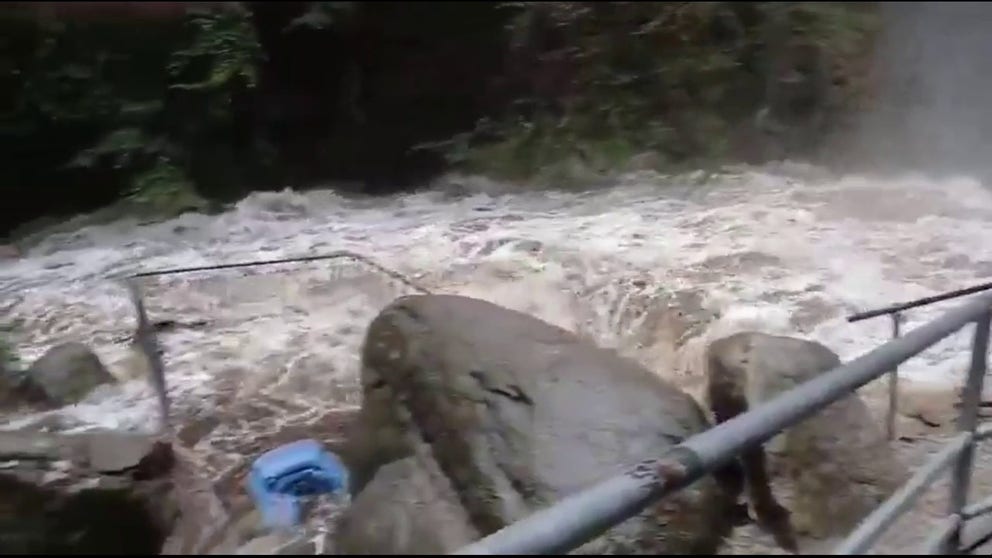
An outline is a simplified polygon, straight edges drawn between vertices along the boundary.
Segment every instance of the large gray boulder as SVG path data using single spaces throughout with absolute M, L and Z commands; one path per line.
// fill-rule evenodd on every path
M 777 480 L 790 496 L 785 507 L 791 512 L 791 525 L 772 525 L 772 530 L 793 530 L 798 534 L 822 538 L 847 534 L 909 478 L 909 471 L 898 459 L 878 422 L 856 392 L 848 395 L 811 417 L 786 430 L 765 445 L 744 453 L 742 457 L 747 477 L 751 502 L 758 510 L 759 522 L 763 513 L 775 515 L 778 498 L 770 492 L 770 483 Z M 840 365 L 841 359 L 825 345 L 812 341 L 751 331 L 739 333 L 715 340 L 708 346 L 706 355 L 707 399 L 718 423 L 728 420 Z
M 382 311 L 369 326 L 363 346 L 361 380 L 365 399 L 343 454 L 351 468 L 353 502 L 337 526 L 337 552 L 344 554 L 421 554 L 450 552 L 639 462 L 663 454 L 666 449 L 710 426 L 699 405 L 690 397 L 633 362 L 581 340 L 573 334 L 532 317 L 484 301 L 457 296 L 429 295 L 400 298 Z M 580 553 L 713 553 L 730 530 L 737 497 L 733 488 L 706 477 L 671 497 L 667 498 L 579 549 Z
M 76 342 L 69 342 L 53 346 L 27 370 L 25 380 L 28 385 L 22 387 L 22 390 L 31 392 L 47 406 L 58 407 L 79 402 L 95 388 L 100 385 L 113 383 L 117 380 L 105 367 L 96 354 L 84 344 Z

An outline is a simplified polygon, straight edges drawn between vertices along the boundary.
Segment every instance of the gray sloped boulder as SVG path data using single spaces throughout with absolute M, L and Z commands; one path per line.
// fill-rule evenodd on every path
M 94 389 L 100 385 L 113 383 L 117 380 L 106 368 L 95 353 L 86 345 L 76 342 L 67 342 L 52 347 L 27 369 L 21 389 L 24 393 L 32 393 L 33 398 L 48 406 L 57 407 L 79 402 Z
M 667 448 L 711 426 L 694 399 L 631 361 L 583 341 L 571 333 L 527 315 L 483 301 L 459 296 L 426 295 L 400 298 L 382 311 L 368 327 L 362 354 L 363 403 L 344 453 L 352 472 L 352 503 L 337 526 L 337 552 L 344 554 L 420 554 L 450 552 L 641 461 L 662 455 Z M 707 477 L 654 505 L 578 550 L 583 553 L 713 553 L 730 530 L 737 497 L 734 488 Z

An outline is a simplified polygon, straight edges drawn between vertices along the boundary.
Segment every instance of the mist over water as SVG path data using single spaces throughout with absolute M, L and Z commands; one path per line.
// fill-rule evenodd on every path
M 875 165 L 888 171 L 912 169 L 943 175 L 963 174 L 992 179 L 992 101 L 988 93 L 992 88 L 992 5 L 980 2 L 893 2 L 880 4 L 883 28 L 875 58 L 877 93 L 875 108 L 864 121 L 864 148 L 871 156 Z

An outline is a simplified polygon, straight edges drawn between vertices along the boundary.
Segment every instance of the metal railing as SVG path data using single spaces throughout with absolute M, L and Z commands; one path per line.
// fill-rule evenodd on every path
M 854 314 L 847 317 L 847 322 L 852 323 L 886 315 L 890 316 L 892 324 L 892 338 L 899 337 L 900 333 L 903 311 L 924 306 L 992 289 L 992 283 L 984 283 L 978 285 L 941 294 L 917 299 L 913 301 L 895 304 L 878 309 Z M 895 420 L 898 410 L 898 367 L 894 367 L 889 375 L 889 397 L 886 421 L 886 431 L 889 440 L 894 440 L 896 436 Z
M 965 521 L 992 511 L 992 499 L 967 507 L 975 442 L 992 434 L 988 428 L 977 429 L 980 400 L 987 364 L 992 293 L 984 294 L 926 324 L 734 418 L 689 438 L 657 459 L 643 462 L 621 474 L 593 485 L 457 551 L 452 554 L 563 554 L 589 541 L 643 510 L 647 505 L 698 480 L 749 447 L 766 442 L 781 431 L 809 417 L 857 389 L 891 371 L 897 366 L 971 323 L 976 323 L 970 366 L 958 425 L 960 434 L 892 496 L 864 520 L 835 553 L 854 554 L 867 550 L 947 468 L 953 467 L 950 513 L 931 540 L 930 553 L 961 553 L 961 528 Z
M 371 259 L 361 254 L 345 250 L 340 250 L 329 253 L 307 256 L 301 256 L 262 260 L 257 260 L 220 264 L 162 269 L 135 273 L 128 275 L 126 279 L 134 279 L 158 276 L 183 274 L 196 272 L 279 265 L 291 263 L 303 263 L 327 260 L 349 259 L 359 262 L 373 270 L 391 278 L 422 294 L 430 294 L 430 291 L 403 274 L 383 266 Z
M 400 272 L 382 266 L 374 260 L 356 252 L 339 250 L 324 254 L 195 266 L 170 268 L 138 272 L 119 278 L 128 292 L 136 316 L 136 329 L 129 341 L 137 347 L 148 365 L 149 381 L 159 403 L 162 431 L 167 430 L 171 427 L 170 420 L 170 406 L 165 371 L 161 356 L 160 344 L 156 334 L 156 328 L 149 318 L 139 284 L 138 279 L 151 277 L 233 269 L 346 259 L 357 261 L 368 268 L 386 276 L 421 294 L 430 294 L 430 291 Z

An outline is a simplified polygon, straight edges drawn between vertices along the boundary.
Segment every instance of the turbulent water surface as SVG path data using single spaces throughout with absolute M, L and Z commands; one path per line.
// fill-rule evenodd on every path
M 116 223 L 49 237 L 20 260 L 0 263 L 0 310 L 23 359 L 29 362 L 57 341 L 80 340 L 91 345 L 123 383 L 97 390 L 84 402 L 55 413 L 62 428 L 101 426 L 141 429 L 155 427 L 155 398 L 145 380 L 128 376 L 126 341 L 135 322 L 125 291 L 112 277 L 136 271 L 351 250 L 410 277 L 432 291 L 477 296 L 536 315 L 624 352 L 663 374 L 671 371 L 657 338 L 666 334 L 650 316 L 658 307 L 676 304 L 720 315 L 723 321 L 814 337 L 849 359 L 888 339 L 891 325 L 884 318 L 850 325 L 843 320 L 848 313 L 970 285 L 992 276 L 992 193 L 971 179 L 835 177 L 804 166 L 688 176 L 629 175 L 613 187 L 584 192 L 514 192 L 479 179 L 452 179 L 435 191 L 376 199 L 348 199 L 329 191 L 257 193 L 217 217 L 191 214 L 159 224 Z M 358 351 L 366 324 L 384 304 L 410 290 L 359 262 L 342 260 L 153 277 L 142 282 L 152 317 L 178 321 L 179 326 L 162 336 L 171 394 L 177 414 L 184 420 L 247 401 L 264 409 L 224 427 L 231 436 L 267 429 L 289 417 L 310 417 L 331 407 L 357 404 Z M 944 382 L 957 378 L 965 362 L 966 335 L 959 335 L 906 364 L 901 373 L 916 380 Z M 947 308 L 942 305 L 909 312 L 905 328 L 911 329 Z M 7 423 L 17 428 L 43 417 L 31 416 Z

